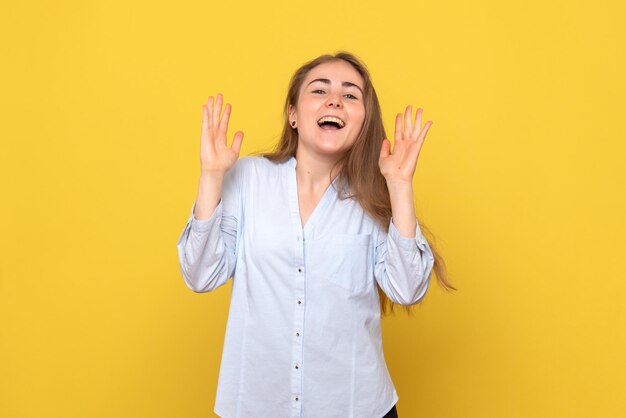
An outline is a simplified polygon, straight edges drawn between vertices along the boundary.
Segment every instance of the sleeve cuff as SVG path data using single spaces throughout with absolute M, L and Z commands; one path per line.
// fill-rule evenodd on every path
M 423 235 L 419 226 L 419 223 L 416 218 L 415 238 L 410 238 L 402 236 L 397 228 L 393 222 L 393 218 L 391 218 L 389 226 L 388 235 L 390 237 L 396 242 L 400 248 L 407 250 L 414 250 L 418 247 L 425 248 L 423 247 L 428 247 L 427 241 Z
M 217 206 L 212 214 L 208 219 L 201 220 L 195 219 L 194 213 L 196 204 L 195 200 L 192 206 L 189 222 L 191 223 L 191 230 L 195 232 L 207 232 L 211 227 L 217 218 L 221 217 L 222 211 L 222 200 L 221 197 Z

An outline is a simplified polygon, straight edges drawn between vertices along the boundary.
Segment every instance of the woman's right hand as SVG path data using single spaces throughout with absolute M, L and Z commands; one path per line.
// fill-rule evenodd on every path
M 220 117 L 222 109 L 223 99 L 221 93 L 218 93 L 214 104 L 212 95 L 210 96 L 206 105 L 203 105 L 203 117 L 201 139 L 201 172 L 204 174 L 225 174 L 235 163 L 238 159 L 243 138 L 243 132 L 239 131 L 235 133 L 231 148 L 227 144 L 227 135 L 228 123 L 231 111 L 231 104 L 226 104 L 223 115 Z

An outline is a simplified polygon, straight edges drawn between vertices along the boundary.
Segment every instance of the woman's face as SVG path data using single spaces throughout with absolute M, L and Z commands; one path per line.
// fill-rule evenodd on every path
M 341 60 L 321 64 L 310 70 L 300 88 L 298 101 L 295 107 L 290 107 L 289 117 L 290 122 L 295 120 L 298 133 L 298 147 L 304 147 L 309 152 L 319 155 L 339 157 L 349 150 L 355 142 L 361 130 L 365 118 L 364 97 L 363 93 L 364 81 L 358 72 L 348 63 Z

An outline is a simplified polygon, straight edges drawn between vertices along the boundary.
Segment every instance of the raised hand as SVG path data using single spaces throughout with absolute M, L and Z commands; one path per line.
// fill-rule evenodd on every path
M 393 181 L 411 183 L 416 167 L 418 156 L 428 130 L 432 124 L 432 121 L 427 121 L 423 128 L 421 127 L 423 110 L 418 108 L 415 119 L 415 124 L 412 123 L 412 106 L 408 105 L 405 111 L 404 118 L 404 128 L 402 125 L 402 113 L 396 114 L 393 154 L 390 154 L 391 142 L 387 139 L 383 140 L 379 161 L 379 166 L 382 175 L 386 178 L 387 182 Z
M 221 117 L 223 98 L 221 93 L 218 93 L 214 104 L 213 96 L 210 96 L 206 105 L 203 105 L 203 116 L 201 138 L 201 150 L 200 154 L 201 162 L 201 173 L 226 173 L 235 163 L 238 159 L 243 138 L 243 132 L 239 131 L 235 133 L 231 148 L 227 144 L 227 135 L 228 123 L 231 111 L 231 105 L 227 103 Z

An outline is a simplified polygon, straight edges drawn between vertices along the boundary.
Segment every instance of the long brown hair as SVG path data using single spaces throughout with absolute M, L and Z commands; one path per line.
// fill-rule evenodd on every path
M 378 162 L 383 139 L 387 138 L 383 124 L 380 105 L 367 68 L 357 57 L 350 53 L 342 51 L 332 55 L 322 55 L 302 65 L 293 75 L 289 85 L 288 92 L 284 105 L 284 122 L 280 140 L 272 152 L 261 155 L 274 162 L 283 162 L 296 155 L 298 140 L 298 132 L 289 125 L 289 105 L 295 106 L 298 101 L 300 88 L 310 70 L 321 64 L 341 60 L 351 64 L 364 80 L 364 97 L 365 117 L 361 131 L 356 141 L 349 151 L 337 162 L 338 173 L 337 188 L 340 199 L 353 198 L 362 206 L 365 212 L 378 222 L 387 233 L 392 214 L 389 192 L 385 179 L 379 170 Z M 449 283 L 444 261 L 433 245 L 433 235 L 421 220 L 419 225 L 433 253 L 435 260 L 433 269 L 439 283 L 446 290 L 458 290 Z M 382 316 L 386 315 L 389 308 L 392 314 L 396 304 L 388 298 L 383 290 L 378 287 Z M 412 306 L 403 306 L 408 314 L 411 315 Z

